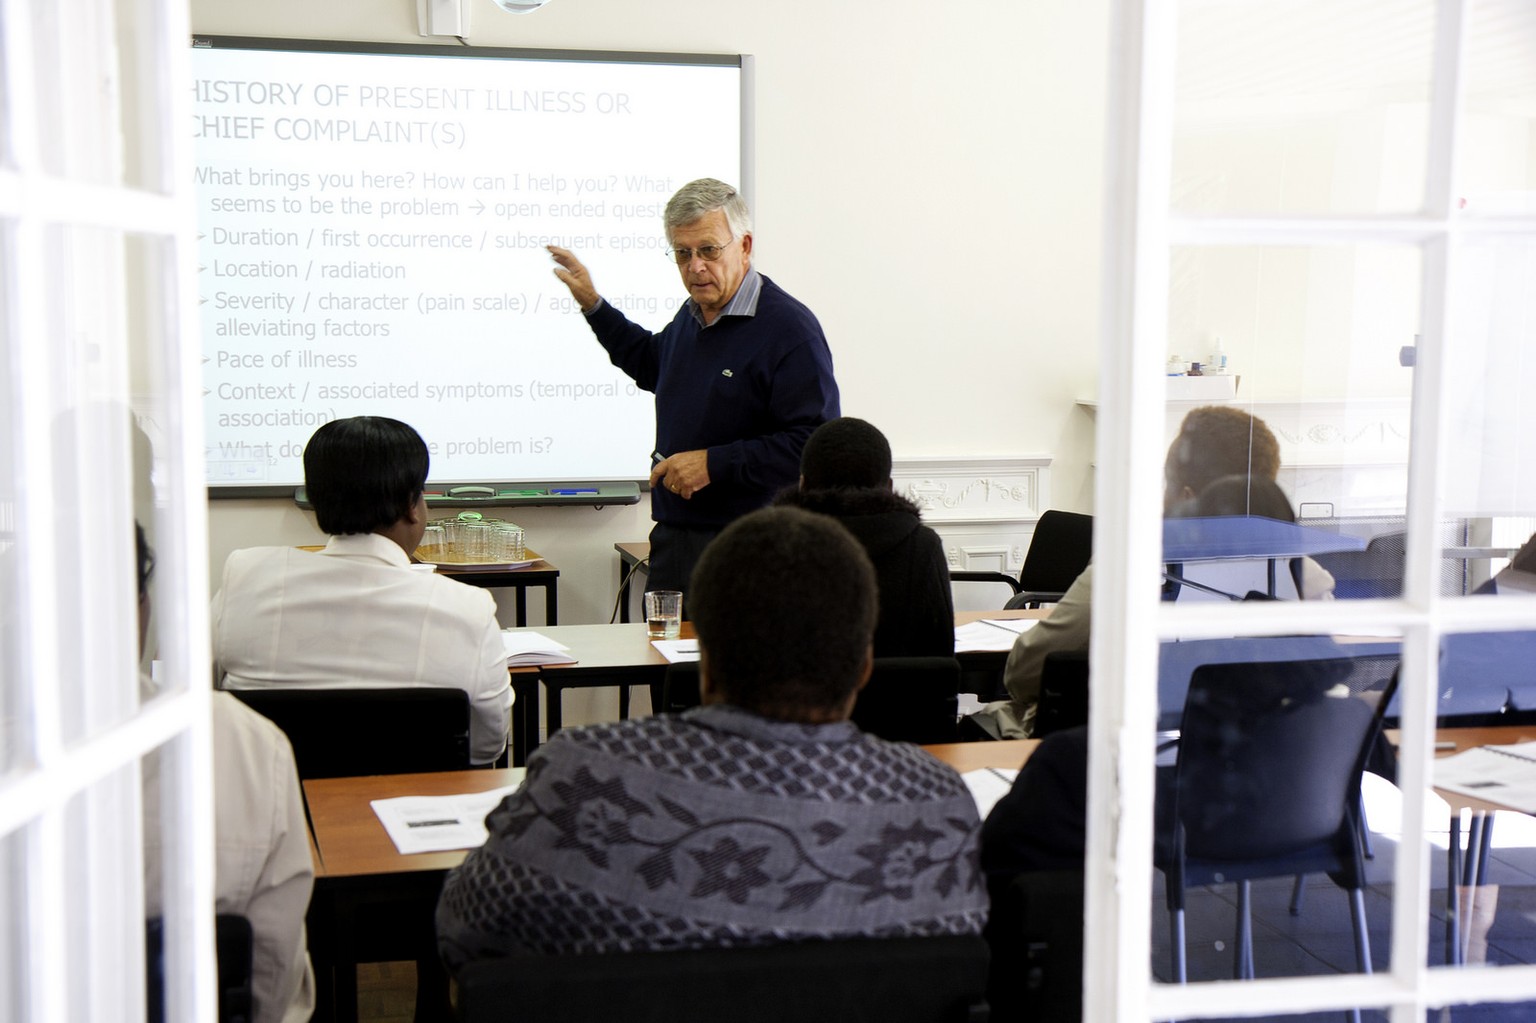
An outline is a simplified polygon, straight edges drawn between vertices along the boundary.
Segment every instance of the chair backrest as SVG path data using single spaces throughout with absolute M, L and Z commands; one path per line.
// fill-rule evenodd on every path
M 885 739 L 923 744 L 955 742 L 958 737 L 957 723 L 960 665 L 955 657 L 876 657 L 870 679 L 856 701 L 851 718 L 862 730 Z
M 1011 607 L 1058 600 L 1088 565 L 1092 556 L 1093 516 L 1051 509 L 1044 512 L 1037 523 L 1019 577 L 1020 592 L 1009 603 Z M 1025 599 L 1032 596 L 1039 598 L 1034 600 Z
M 1046 655 L 1042 663 L 1040 678 L 1040 691 L 1033 733 L 1034 738 L 1042 738 L 1051 733 L 1086 724 L 1088 720 L 1089 664 L 1087 650 L 1075 651 L 1054 651 Z
M 1406 532 L 1381 533 L 1370 540 L 1363 551 L 1343 552 L 1315 556 L 1314 560 L 1334 576 L 1334 596 L 1340 598 L 1396 597 L 1401 595 L 1405 565 L 1405 548 Z
M 1400 650 L 1399 640 L 1388 640 L 1343 644 L 1326 635 L 1243 637 L 1164 642 L 1160 645 L 1158 686 L 1159 728 L 1178 729 L 1193 672 L 1204 664 L 1270 662 L 1325 659 L 1382 654 L 1397 654 Z
M 288 687 L 279 689 L 230 690 L 233 695 L 276 724 L 290 739 L 299 775 L 302 779 L 463 769 L 469 767 L 469 703 L 466 691 L 446 688 L 310 689 Z
M 873 1023 L 929 1023 L 968 1020 L 972 1007 L 984 1002 L 988 961 L 987 944 L 978 936 L 820 941 L 742 948 L 590 955 L 518 955 L 469 963 L 458 974 L 460 1023 L 499 1023 L 543 1019 L 574 1023 L 605 1023 L 618 1018 L 630 1023 L 802 1023 L 866 1021 Z
M 1082 1012 L 1082 979 L 1084 956 L 1084 873 L 1080 870 L 1020 872 L 994 896 L 987 931 L 992 958 L 987 997 L 992 1018 L 1001 1021 L 1027 1020 L 1031 1023 L 1080 1023 Z
M 924 744 L 953 742 L 958 740 L 957 720 L 960 665 L 955 657 L 875 657 L 870 681 L 860 693 L 850 718 L 864 731 L 886 739 Z M 663 704 L 667 712 L 681 712 L 699 704 L 698 663 L 681 662 L 669 665 L 663 686 Z
M 219 914 L 215 920 L 219 1023 L 248 1023 L 253 1017 L 253 930 L 247 917 L 233 914 Z M 165 1018 L 164 985 L 164 949 L 163 918 L 153 917 L 146 922 L 146 1023 L 161 1023 Z
M 668 665 L 662 688 L 663 695 L 662 706 L 654 709 L 658 712 L 677 713 L 698 706 L 700 701 L 699 666 L 696 662 L 676 662 Z
M 1174 787 L 1176 820 L 1183 826 L 1186 853 L 1190 858 L 1237 861 L 1280 856 L 1334 839 L 1342 833 L 1357 798 L 1364 761 L 1397 683 L 1397 654 L 1313 660 L 1202 665 L 1194 671 L 1184 709 Z

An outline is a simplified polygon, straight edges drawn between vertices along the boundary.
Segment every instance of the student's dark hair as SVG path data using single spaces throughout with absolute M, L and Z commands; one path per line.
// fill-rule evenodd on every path
M 1295 522 L 1295 514 L 1290 502 L 1278 484 L 1272 480 L 1244 475 L 1227 475 L 1213 482 L 1201 491 L 1188 514 L 1203 517 L 1238 516 L 1259 516 L 1286 522 Z
M 153 551 L 148 544 L 145 532 L 141 524 L 137 521 L 134 522 L 137 560 L 137 578 L 138 596 L 141 598 L 147 595 L 149 583 L 152 577 L 155 565 L 155 559 Z
M 307 495 L 316 512 L 319 528 L 331 535 L 365 534 L 396 523 L 408 514 L 422 492 L 429 469 L 429 454 L 425 442 L 411 426 L 387 417 L 361 416 L 334 420 L 319 427 L 307 444 L 303 455 Z
M 775 507 L 751 513 L 733 522 L 707 547 L 694 570 L 687 599 L 711 681 L 728 703 L 774 719 L 807 720 L 807 711 L 838 709 L 857 689 L 878 613 L 875 574 L 862 545 L 835 519 L 795 508 Z
M 1230 406 L 1206 406 L 1190 411 L 1184 419 L 1178 436 L 1170 447 L 1165 465 L 1165 477 L 1169 483 L 1188 487 L 1198 495 L 1212 482 L 1227 475 L 1250 475 L 1257 479 L 1274 480 L 1279 470 L 1279 445 L 1272 432 L 1262 420 L 1238 408 Z
M 887 485 L 891 479 L 892 455 L 888 441 L 881 431 L 864 420 L 852 417 L 843 417 L 826 421 L 812 433 L 802 452 L 801 472 L 806 490 L 846 487 L 877 487 Z

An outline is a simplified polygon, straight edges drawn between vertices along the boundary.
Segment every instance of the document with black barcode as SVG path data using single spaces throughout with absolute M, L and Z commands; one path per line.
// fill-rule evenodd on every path
M 1527 813 L 1536 813 L 1536 742 L 1511 745 L 1480 747 L 1434 761 L 1434 784 L 1436 788 L 1472 797 Z
M 483 792 L 444 796 L 412 796 L 373 800 L 370 805 L 401 854 L 408 854 L 476 848 L 485 842 L 487 831 L 484 823 L 486 815 L 519 786 L 512 785 Z

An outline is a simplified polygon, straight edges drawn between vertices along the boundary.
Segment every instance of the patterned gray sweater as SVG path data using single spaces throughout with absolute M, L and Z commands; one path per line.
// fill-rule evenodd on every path
M 449 967 L 518 949 L 543 953 L 661 950 L 857 936 L 890 937 L 980 933 L 988 907 L 978 861 L 979 822 L 973 801 L 959 775 L 915 747 L 867 736 L 850 723 L 810 726 L 770 720 L 719 704 L 690 712 L 559 732 L 529 758 L 527 781 L 487 817 L 489 840 L 448 877 L 436 914 L 440 949 Z

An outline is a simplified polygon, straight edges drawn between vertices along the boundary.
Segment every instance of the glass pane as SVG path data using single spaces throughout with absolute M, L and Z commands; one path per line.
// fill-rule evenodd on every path
M 175 561 L 180 552 L 174 544 L 161 542 L 165 534 L 162 521 L 169 509 L 170 482 L 166 477 L 175 457 L 170 425 L 177 420 L 166 382 L 176 377 L 165 368 L 176 357 L 179 322 L 176 307 L 174 244 L 163 238 L 129 235 L 125 245 L 125 271 L 130 282 L 125 310 L 131 423 L 130 433 L 132 517 L 143 528 L 157 570 L 177 579 L 180 570 Z M 180 620 L 174 602 L 183 598 L 175 586 L 151 587 L 141 664 L 162 686 L 184 686 L 193 675 L 206 680 L 206 666 L 194 674 L 186 662 L 186 645 L 161 634 L 162 626 Z
M 1384 716 L 1396 713 L 1395 689 L 1401 644 L 1395 640 L 1311 635 L 1170 641 L 1162 644 L 1157 680 L 1160 712 L 1151 975 L 1164 983 L 1183 976 L 1190 982 L 1230 979 L 1244 971 L 1258 977 L 1320 976 L 1357 971 L 1361 951 L 1354 936 L 1356 889 L 1373 970 L 1385 970 L 1390 954 L 1393 861 L 1402 802 L 1394 783 L 1395 755 L 1378 730 Z M 1243 939 L 1241 885 L 1250 888 L 1250 939 Z
M 1466 30 L 1466 54 L 1463 65 L 1465 95 L 1461 122 L 1458 171 L 1463 213 L 1469 216 L 1515 212 L 1536 214 L 1536 159 L 1533 155 L 1533 118 L 1536 114 L 1536 8 L 1524 0 L 1473 0 Z
M 143 799 L 144 907 L 148 935 L 147 994 L 153 1004 L 155 999 L 174 999 L 181 972 L 188 962 L 189 935 L 184 933 L 186 886 L 176 879 L 185 877 L 189 866 L 178 861 L 179 835 L 185 833 L 188 824 L 179 793 L 185 782 L 179 775 L 186 770 L 185 742 L 173 741 L 147 754 L 143 761 Z
M 25 832 L 18 832 L 0 838 L 0 1016 L 14 1020 L 25 1019 L 23 1008 L 29 998 L 29 921 L 30 913 L 25 870 Z
M 89 979 L 89 983 L 68 984 L 68 1019 L 83 1021 L 122 1018 L 140 1014 L 123 1012 L 123 1006 L 143 1004 L 145 914 L 143 901 L 142 808 L 139 771 L 136 764 L 106 777 L 72 799 L 65 809 L 64 924 L 70 976 Z
M 20 423 L 17 402 L 11 399 L 0 413 L 0 775 L 24 760 L 24 746 L 31 738 L 22 732 L 22 721 L 27 705 L 23 645 L 28 634 L 24 614 L 25 602 L 22 598 L 18 518 L 17 451 Z M 10 222 L 0 222 L 0 311 L 0 394 L 17 395 L 16 358 L 20 342 L 13 316 L 16 305 L 13 298 L 15 269 L 14 238 Z
M 1536 367 L 1536 296 L 1529 284 L 1536 274 L 1536 241 L 1513 238 L 1467 243 L 1460 248 L 1452 270 L 1451 329 L 1445 356 L 1445 402 L 1449 422 L 1448 441 L 1441 477 L 1442 507 L 1466 521 L 1466 533 L 1451 551 L 1457 558 L 1446 564 L 1441 592 L 1536 592 L 1536 564 L 1527 563 L 1530 553 L 1512 568 L 1509 559 L 1536 531 L 1536 446 L 1529 441 L 1536 431 L 1536 405 L 1526 384 Z
M 28 381 L 32 397 L 53 411 L 49 441 L 53 488 L 51 504 L 58 544 L 44 555 L 46 569 L 25 581 L 39 599 L 54 599 L 62 638 L 58 650 L 63 733 L 67 741 L 87 736 L 126 718 L 137 705 L 137 610 L 130 478 L 133 423 L 128 402 L 126 296 L 133 283 L 122 235 L 109 230 L 57 227 L 47 233 L 43 256 L 48 372 L 46 381 Z
M 1520 746 L 1536 739 L 1536 685 L 1530 666 L 1536 662 L 1536 631 L 1459 634 L 1446 637 L 1441 644 L 1439 740 L 1456 744 L 1436 761 L 1429 836 L 1438 853 L 1431 888 L 1429 931 L 1431 964 L 1501 965 L 1536 962 L 1536 817 L 1536 746 Z
M 1413 374 L 1399 355 L 1418 330 L 1421 260 L 1416 248 L 1365 246 L 1174 249 L 1170 270 L 1165 483 L 1165 557 L 1182 585 L 1164 596 L 1181 601 L 1243 599 L 1252 594 L 1288 599 L 1325 597 L 1335 590 L 1328 556 L 1364 548 L 1372 537 L 1404 530 Z M 1363 587 L 1344 586 L 1336 596 L 1379 596 Z M 1300 526 L 1250 521 L 1254 516 Z
M 1426 162 L 1434 5 L 1428 0 L 1311 0 L 1282 4 L 1199 1 L 1180 4 L 1171 205 L 1178 212 L 1280 214 L 1407 212 L 1421 207 Z
M 113 37 L 116 20 L 108 3 L 37 4 L 32 8 L 34 88 L 30 95 L 39 132 L 36 141 L 44 170 L 54 177 L 105 185 L 124 182 L 124 136 L 143 129 L 137 116 L 125 126 L 121 111 L 125 91 Z

